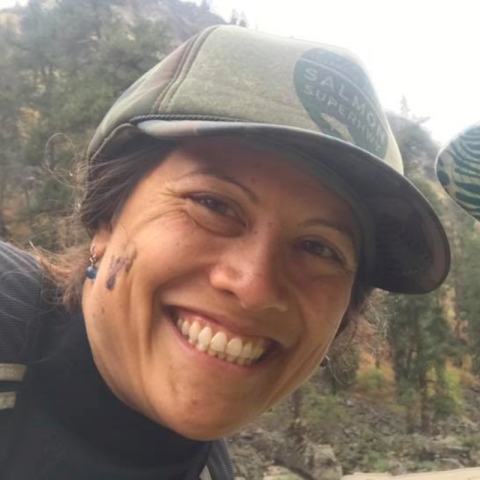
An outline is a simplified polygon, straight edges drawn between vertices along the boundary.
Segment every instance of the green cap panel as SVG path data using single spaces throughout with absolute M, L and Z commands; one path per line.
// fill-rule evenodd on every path
M 285 39 L 243 29 L 221 27 L 212 31 L 196 54 L 184 68 L 189 70 L 173 85 L 158 106 L 158 113 L 185 115 L 210 116 L 234 120 L 281 125 L 305 129 L 342 139 L 374 154 L 388 163 L 398 171 L 402 172 L 401 159 L 387 121 L 365 70 L 350 53 L 335 47 Z

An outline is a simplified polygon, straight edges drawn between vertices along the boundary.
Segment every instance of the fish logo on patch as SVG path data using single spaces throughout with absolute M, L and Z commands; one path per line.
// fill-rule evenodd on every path
M 294 77 L 296 92 L 306 111 L 322 133 L 353 143 L 359 147 L 372 153 L 380 158 L 384 158 L 388 148 L 388 131 L 387 122 L 380 105 L 365 74 L 360 67 L 348 59 L 333 52 L 321 49 L 313 49 L 306 52 L 298 61 L 295 68 Z

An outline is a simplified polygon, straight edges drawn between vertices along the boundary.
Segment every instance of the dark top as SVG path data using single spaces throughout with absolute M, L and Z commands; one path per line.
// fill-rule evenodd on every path
M 14 410 L 0 410 L 0 429 L 16 415 L 13 449 L 9 451 L 8 459 L 0 469 L 0 479 L 5 480 L 131 480 L 197 480 L 206 463 L 212 442 L 200 442 L 187 439 L 151 421 L 127 407 L 114 396 L 104 382 L 95 366 L 81 315 L 69 315 L 61 308 L 42 305 L 39 320 L 41 334 L 37 335 L 30 319 L 12 318 L 10 322 L 6 320 L 7 291 L 13 287 L 5 279 L 7 270 L 11 273 L 20 260 L 27 263 L 22 266 L 23 291 L 33 288 L 42 278 L 29 274 L 36 269 L 25 254 L 0 243 L 0 366 L 12 361 L 12 343 L 21 338 L 34 339 L 38 347 L 19 390 Z M 0 433 L 0 454 L 5 440 Z M 10 259 L 6 269 L 5 255 Z M 13 317 L 10 307 L 8 318 Z

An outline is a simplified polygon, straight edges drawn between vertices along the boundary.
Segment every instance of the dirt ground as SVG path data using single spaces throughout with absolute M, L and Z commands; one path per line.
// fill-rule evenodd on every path
M 355 474 L 342 477 L 342 480 L 422 480 L 480 480 L 480 468 L 465 468 L 467 469 L 462 469 L 437 472 L 418 473 L 405 475 L 393 476 L 389 474 L 377 473 L 355 473 Z

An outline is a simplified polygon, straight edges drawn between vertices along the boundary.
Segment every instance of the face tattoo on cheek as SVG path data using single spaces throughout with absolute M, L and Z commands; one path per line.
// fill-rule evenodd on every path
M 134 246 L 132 253 L 128 256 L 123 257 L 123 256 L 116 257 L 113 255 L 111 259 L 108 271 L 108 275 L 106 283 L 106 288 L 111 291 L 115 288 L 116 279 L 118 274 L 123 270 L 127 273 L 129 272 L 138 254 L 137 250 Z

